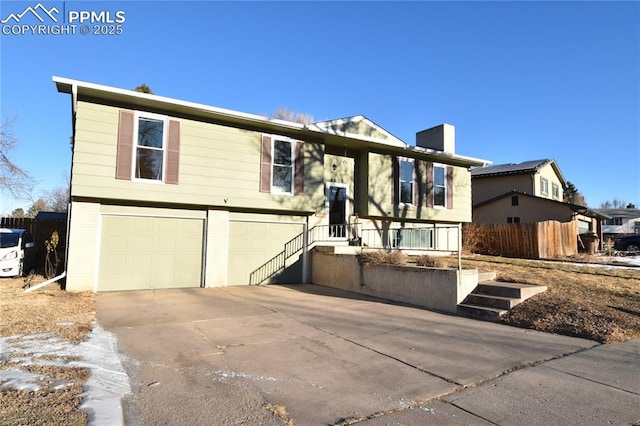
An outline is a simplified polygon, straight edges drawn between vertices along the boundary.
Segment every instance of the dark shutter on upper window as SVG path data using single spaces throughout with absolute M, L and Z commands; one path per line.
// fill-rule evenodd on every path
M 294 166 L 295 164 L 294 177 L 294 195 L 304 195 L 304 143 L 300 141 L 295 143 L 295 159 Z
M 446 203 L 447 205 L 447 209 L 453 209 L 453 187 L 454 189 L 453 180 L 453 167 L 447 165 L 446 172 L 446 193 L 447 199 Z
M 117 142 L 116 169 L 115 178 L 117 179 L 131 180 L 133 145 L 134 113 L 132 111 L 124 110 L 120 110 L 119 115 Z
M 174 120 L 169 120 L 167 151 L 167 160 L 166 162 L 167 166 L 165 183 L 172 184 L 178 184 L 179 176 L 179 163 L 180 141 L 180 121 Z
M 426 207 L 432 208 L 434 205 L 434 182 L 433 178 L 434 172 L 433 163 L 427 162 L 425 167 L 426 181 Z
M 414 204 L 418 206 L 421 205 L 425 205 L 425 196 L 426 178 L 425 180 L 426 163 L 425 161 L 416 159 L 414 162 L 415 171 L 414 194 Z
M 260 192 L 271 192 L 271 137 L 268 135 L 262 135 L 261 150 L 260 180 Z
M 400 196 L 399 198 L 400 188 L 399 182 L 400 174 L 400 170 L 399 159 L 396 157 L 392 157 L 392 203 L 395 205 L 399 204 Z

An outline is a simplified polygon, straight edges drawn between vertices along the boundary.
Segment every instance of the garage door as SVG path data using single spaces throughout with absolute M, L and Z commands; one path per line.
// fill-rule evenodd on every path
M 149 289 L 191 287 L 199 287 L 201 283 L 204 221 L 200 219 L 104 215 L 102 221 L 102 231 L 99 268 L 98 291 Z
M 282 252 L 286 243 L 304 231 L 303 224 L 230 221 L 229 260 L 228 283 L 232 285 L 245 285 L 250 284 L 251 274 L 275 256 Z M 294 257 L 288 258 L 286 270 L 275 270 L 273 275 L 269 274 L 268 282 L 287 283 L 300 283 L 302 279 L 302 268 L 299 253 Z

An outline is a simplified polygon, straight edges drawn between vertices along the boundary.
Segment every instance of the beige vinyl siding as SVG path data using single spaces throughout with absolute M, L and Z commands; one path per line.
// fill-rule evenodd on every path
M 281 209 L 307 211 L 315 211 L 322 207 L 324 202 L 324 192 L 321 185 L 305 185 L 305 196 L 276 196 L 259 192 L 260 150 L 261 133 L 190 120 L 181 119 L 180 161 L 179 185 L 172 185 L 115 179 L 116 148 L 118 123 L 118 108 L 79 101 L 78 106 L 72 184 L 72 196 L 120 199 L 134 199 L 142 201 L 221 206 L 229 208 Z M 323 151 L 322 145 L 306 142 L 305 147 L 305 174 L 311 178 L 323 175 L 323 164 L 314 151 Z
M 472 217 L 471 206 L 471 178 L 470 171 L 463 167 L 453 167 L 453 208 L 429 208 L 424 205 L 394 205 L 392 201 L 392 156 L 369 152 L 368 191 L 367 216 L 380 216 L 398 219 L 431 221 L 460 222 L 470 222 Z

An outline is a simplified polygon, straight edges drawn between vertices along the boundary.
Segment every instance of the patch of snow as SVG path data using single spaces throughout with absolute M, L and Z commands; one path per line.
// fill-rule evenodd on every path
M 41 389 L 40 382 L 47 377 L 30 373 L 14 368 L 0 371 L 0 383 L 2 387 L 31 392 L 35 392 Z
M 209 375 L 215 375 L 219 377 L 224 379 L 229 378 L 243 378 L 256 380 L 267 381 L 280 381 L 273 377 L 253 375 L 251 374 L 236 372 L 230 371 L 226 371 L 216 370 L 209 373 Z
M 17 389 L 34 390 L 35 381 L 44 378 L 20 370 L 19 365 L 49 365 L 63 367 L 82 367 L 90 370 L 90 376 L 84 385 L 85 392 L 80 395 L 83 399 L 80 408 L 88 412 L 90 425 L 124 425 L 122 398 L 132 393 L 129 379 L 122 366 L 121 357 L 117 352 L 115 336 L 95 323 L 91 332 L 84 342 L 76 344 L 57 337 L 50 333 L 31 335 L 20 335 L 0 338 L 0 350 L 3 360 L 19 361 L 17 367 L 2 371 L 2 386 Z M 64 357 L 72 357 L 78 360 L 68 361 Z M 43 355 L 47 355 L 46 360 L 38 357 Z

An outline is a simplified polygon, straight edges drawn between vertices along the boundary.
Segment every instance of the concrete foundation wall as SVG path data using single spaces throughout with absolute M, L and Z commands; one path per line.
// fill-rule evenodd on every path
M 314 250 L 313 257 L 312 282 L 315 284 L 411 304 L 435 310 L 453 313 L 457 313 L 457 305 L 478 285 L 478 270 L 462 270 L 460 283 L 458 279 L 459 270 L 453 269 L 443 269 L 409 266 L 360 264 L 356 255 L 327 253 L 321 250 Z

